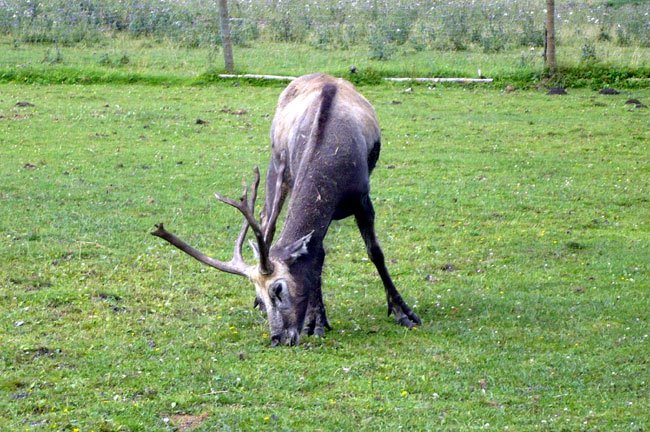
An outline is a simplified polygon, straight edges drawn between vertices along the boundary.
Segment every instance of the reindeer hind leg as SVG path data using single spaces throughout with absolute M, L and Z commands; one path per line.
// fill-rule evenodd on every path
M 355 218 L 362 237 L 365 243 L 368 256 L 375 266 L 379 274 L 384 286 L 386 294 L 388 306 L 388 314 L 393 313 L 398 323 L 407 327 L 411 327 L 421 324 L 421 320 L 404 301 L 394 284 L 386 266 L 384 255 L 376 235 L 374 224 L 375 215 L 373 206 L 369 195 L 366 194 L 362 196 L 355 214 Z

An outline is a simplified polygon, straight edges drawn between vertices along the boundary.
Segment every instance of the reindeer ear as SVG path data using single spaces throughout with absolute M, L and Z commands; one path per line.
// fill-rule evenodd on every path
M 299 257 L 308 253 L 308 244 L 313 234 L 313 231 L 299 239 L 286 247 L 283 252 L 283 261 L 287 264 L 291 264 L 296 261 Z

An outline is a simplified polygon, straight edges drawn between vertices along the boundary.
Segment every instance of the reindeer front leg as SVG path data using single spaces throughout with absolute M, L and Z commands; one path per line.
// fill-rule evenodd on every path
M 312 278 L 308 283 L 309 288 L 308 299 L 308 305 L 303 326 L 303 333 L 320 337 L 324 336 L 325 330 L 332 330 L 326 315 L 326 311 L 322 295 L 322 269 L 325 257 L 325 252 L 322 243 L 315 242 L 312 246 L 312 259 L 314 259 Z
M 310 295 L 309 302 L 303 327 L 303 332 L 309 335 L 314 335 L 320 337 L 324 336 L 325 330 L 332 330 L 326 316 L 326 311 L 322 297 L 322 291 L 319 282 L 318 289 L 314 289 Z

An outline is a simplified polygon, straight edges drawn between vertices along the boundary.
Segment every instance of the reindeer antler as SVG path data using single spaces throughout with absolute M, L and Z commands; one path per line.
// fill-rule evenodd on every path
M 273 271 L 273 266 L 269 258 L 270 245 L 266 243 L 262 228 L 254 216 L 254 206 L 259 184 L 259 170 L 257 167 L 254 169 L 255 177 L 252 199 L 248 202 L 247 194 L 248 188 L 244 183 L 244 192 L 239 202 L 223 196 L 215 192 L 215 197 L 220 201 L 229 205 L 239 210 L 244 217 L 244 223 L 239 237 L 236 246 L 239 252 L 234 255 L 241 254 L 241 246 L 245 237 L 246 231 L 250 225 L 257 241 L 260 260 L 260 271 L 264 274 L 271 274 Z
M 204 264 L 222 271 L 248 277 L 248 270 L 250 266 L 245 263 L 242 256 L 242 248 L 250 223 L 249 219 L 254 222 L 253 214 L 260 178 L 259 169 L 256 167 L 254 171 L 255 178 L 253 184 L 253 190 L 250 201 L 248 201 L 248 186 L 243 181 L 243 193 L 240 199 L 241 203 L 216 195 L 220 200 L 236 207 L 246 215 L 234 247 L 233 253 L 233 257 L 229 262 L 225 262 L 217 260 L 208 256 L 194 248 L 170 232 L 166 231 L 162 223 L 155 225 L 156 230 L 150 233 L 165 240 L 171 244 Z
M 243 180 L 243 192 L 239 202 L 215 193 L 215 197 L 220 201 L 238 209 L 244 217 L 241 229 L 234 246 L 233 257 L 228 263 L 214 259 L 206 255 L 189 245 L 173 234 L 166 231 L 162 223 L 156 225 L 156 230 L 150 233 L 161 238 L 201 262 L 216 269 L 233 274 L 248 276 L 249 267 L 244 261 L 242 255 L 242 249 L 249 226 L 252 229 L 257 241 L 260 263 L 260 272 L 264 274 L 272 274 L 273 266 L 269 256 L 271 245 L 280 208 L 282 180 L 286 163 L 285 153 L 282 152 L 278 169 L 278 180 L 276 181 L 274 199 L 270 217 L 263 228 L 254 216 L 254 210 L 260 179 L 259 169 L 255 166 L 254 173 L 253 189 L 249 201 L 247 184 Z
M 247 271 L 248 267 L 242 259 L 240 253 L 239 260 L 236 255 L 230 262 L 223 262 L 212 258 L 206 255 L 189 245 L 173 234 L 165 230 L 163 223 L 155 224 L 156 230 L 151 232 L 152 235 L 162 238 L 174 246 L 206 265 L 228 273 L 235 274 L 243 276 L 247 276 Z
M 276 169 L 277 171 L 274 198 L 271 209 L 271 212 L 264 228 L 264 241 L 270 248 L 275 232 L 276 224 L 280 211 L 280 205 L 282 193 L 282 184 L 284 175 L 284 171 L 286 167 L 286 152 L 283 150 L 280 154 L 280 159 L 279 164 Z
M 244 218 L 241 230 L 236 242 L 233 254 L 234 257 L 239 259 L 243 261 L 242 253 L 242 249 L 248 229 L 249 225 L 248 219 Z M 253 191 L 250 202 L 250 208 L 254 211 L 257 194 L 260 178 L 259 171 L 258 167 L 254 167 L 254 174 Z M 247 194 L 247 188 L 246 184 L 244 180 L 242 180 L 244 191 L 244 198 Z

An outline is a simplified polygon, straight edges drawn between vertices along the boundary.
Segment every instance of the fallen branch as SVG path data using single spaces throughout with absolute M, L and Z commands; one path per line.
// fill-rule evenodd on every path
M 219 74 L 218 76 L 221 78 L 228 78 L 241 79 L 239 78 L 256 79 L 274 80 L 283 81 L 291 81 L 297 78 L 296 77 L 288 76 L 267 75 L 247 74 L 243 74 L 239 75 L 235 74 Z
M 445 82 L 456 83 L 490 83 L 494 80 L 490 78 L 428 78 L 424 77 L 420 78 L 398 77 L 387 77 L 383 80 L 394 82 L 424 82 L 441 83 Z M 219 74 L 218 77 L 226 79 L 259 79 L 264 80 L 291 81 L 297 77 L 289 76 L 267 75 L 251 74 Z
M 462 83 L 489 83 L 493 82 L 493 79 L 487 78 L 420 78 L 398 77 L 387 77 L 383 80 L 394 82 L 428 82 L 439 83 L 443 82 Z

